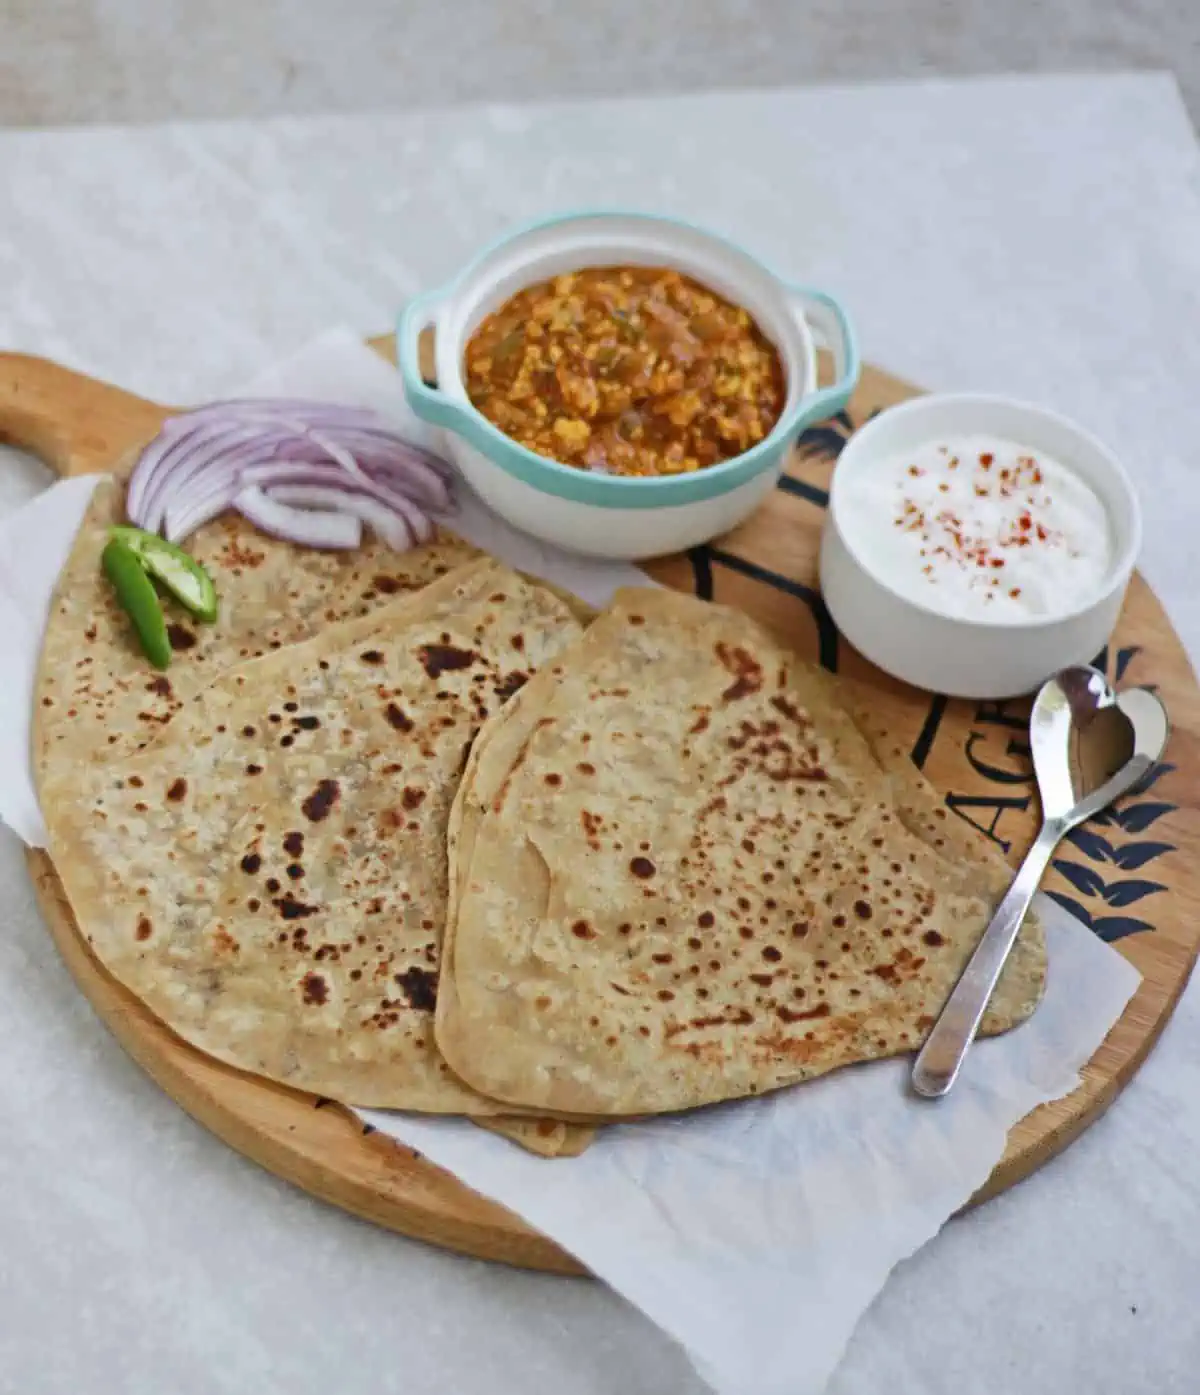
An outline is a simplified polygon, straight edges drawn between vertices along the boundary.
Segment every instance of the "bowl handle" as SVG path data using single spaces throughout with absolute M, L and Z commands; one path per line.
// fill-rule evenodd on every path
M 823 420 L 845 408 L 858 382 L 861 366 L 855 331 L 845 310 L 837 299 L 817 289 L 803 286 L 788 286 L 788 296 L 794 313 L 802 317 L 811 328 L 818 345 L 829 350 L 833 356 L 835 369 L 835 382 L 828 387 L 819 389 L 805 399 L 801 409 L 800 424 L 803 428 Z
M 429 385 L 423 379 L 420 366 L 420 335 L 427 328 L 437 329 L 438 312 L 445 293 L 439 288 L 414 297 L 404 307 L 399 317 L 396 339 L 397 363 L 408 402 L 418 417 L 437 426 L 451 427 L 461 415 L 461 408 L 437 388 Z

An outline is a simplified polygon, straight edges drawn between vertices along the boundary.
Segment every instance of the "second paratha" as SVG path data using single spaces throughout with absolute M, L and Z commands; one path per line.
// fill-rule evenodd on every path
M 451 821 L 452 905 L 436 1037 L 450 1066 L 474 1087 L 507 1104 L 569 1116 L 598 1118 L 676 1110 L 774 1089 L 848 1064 L 917 1048 L 940 1010 L 1006 883 L 1005 865 L 953 835 L 918 773 L 855 724 L 836 679 L 805 664 L 744 615 L 667 591 L 626 591 L 561 657 L 562 676 L 537 676 L 478 742 Z M 1031 918 L 1003 975 L 983 1029 L 998 1032 L 1023 1020 L 1039 1002 L 1046 965 L 1041 929 Z

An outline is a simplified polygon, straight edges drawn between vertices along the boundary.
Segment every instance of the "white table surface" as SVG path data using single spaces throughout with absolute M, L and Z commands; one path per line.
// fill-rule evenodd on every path
M 335 321 L 378 332 L 404 297 L 450 274 L 465 255 L 512 220 L 556 208 L 604 204 L 666 209 L 726 230 L 788 275 L 837 288 L 854 309 L 869 358 L 931 387 L 993 389 L 1041 399 L 1083 420 L 1118 449 L 1141 484 L 1148 524 L 1144 567 L 1195 659 L 1200 656 L 1200 589 L 1193 580 L 1200 515 L 1200 154 L 1170 79 L 1143 76 L 982 82 L 150 128 L 0 134 L 0 346 L 48 354 L 168 401 L 216 394 Z M 702 1389 L 679 1351 L 599 1285 L 521 1274 L 436 1252 L 353 1220 L 274 1180 L 196 1126 L 123 1055 L 78 994 L 39 923 L 16 840 L 0 829 L 0 1110 L 0 1392 L 285 1393 L 454 1392 L 656 1395 Z M 1200 989 L 1192 989 L 1148 1064 L 1107 1116 L 1062 1158 L 1004 1197 L 958 1222 L 897 1271 L 857 1331 L 831 1389 L 837 1395 L 1166 1394 L 1200 1389 L 1200 1181 Z M 44 476 L 18 460 L 0 460 L 0 509 L 31 495 Z

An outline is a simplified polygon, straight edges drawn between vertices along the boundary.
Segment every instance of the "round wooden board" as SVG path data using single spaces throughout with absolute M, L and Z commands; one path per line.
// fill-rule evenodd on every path
M 1036 1109 L 1011 1132 L 1004 1157 L 974 1201 L 997 1195 L 1062 1150 L 1108 1106 L 1144 1061 L 1179 997 L 1200 947 L 1199 810 L 1200 699 L 1187 656 L 1148 586 L 1135 576 L 1114 642 L 1099 660 L 1115 682 L 1155 684 L 1169 705 L 1174 728 L 1167 755 L 1150 788 L 1075 834 L 1056 860 L 1046 888 L 1140 969 L 1143 983 L 1068 1097 Z M 1026 703 L 949 701 L 912 690 L 876 671 L 839 638 L 815 584 L 818 543 L 830 474 L 845 438 L 870 415 L 917 390 L 877 370 L 867 369 L 848 413 L 805 434 L 780 486 L 753 519 L 719 543 L 649 565 L 656 579 L 754 613 L 804 654 L 875 687 L 880 709 L 955 815 L 965 818 L 1016 862 L 1033 836 L 1037 812 L 1026 734 Z M 248 1157 L 314 1194 L 396 1231 L 479 1257 L 567 1274 L 582 1272 L 574 1260 L 501 1207 L 480 1197 L 418 1154 L 366 1128 L 345 1108 L 228 1068 L 181 1042 L 105 972 L 84 944 L 48 856 L 32 850 L 27 857 L 43 913 L 59 951 L 92 1005 L 127 1051 L 191 1114 Z M 123 469 L 170 410 L 39 359 L 0 353 L 0 439 L 34 451 L 61 475 Z M 393 351 L 390 338 L 372 342 L 386 356 Z

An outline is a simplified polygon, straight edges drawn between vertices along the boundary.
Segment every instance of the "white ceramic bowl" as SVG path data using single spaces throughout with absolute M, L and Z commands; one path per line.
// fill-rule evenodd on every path
M 1098 440 L 1055 412 L 1001 397 L 963 394 L 923 396 L 883 412 L 853 436 L 842 451 L 834 473 L 821 547 L 820 575 L 823 597 L 838 628 L 851 643 L 878 667 L 918 687 L 940 693 L 969 698 L 1001 698 L 1028 693 L 1065 666 L 1091 662 L 1107 642 L 1115 626 L 1140 547 L 1142 515 L 1131 482 L 1118 461 Z M 999 621 L 953 618 L 899 594 L 854 540 L 845 500 L 850 486 L 884 458 L 937 439 L 982 434 L 1009 439 L 1061 461 L 1091 486 L 1107 509 L 1114 537 L 1113 559 L 1107 575 L 1084 601 L 1058 613 Z
M 397 337 L 398 360 L 410 404 L 419 416 L 444 430 L 446 448 L 470 485 L 497 513 L 528 533 L 576 552 L 614 559 L 636 559 L 679 551 L 729 530 L 750 514 L 776 483 L 789 450 L 802 430 L 844 407 L 858 379 L 859 361 L 852 328 L 840 305 L 825 293 L 785 283 L 745 252 L 725 240 L 676 220 L 635 214 L 588 213 L 543 220 L 512 233 L 483 251 L 451 284 L 412 300 L 401 315 Z M 645 478 L 612 476 L 568 467 L 529 451 L 500 432 L 469 401 L 461 375 L 465 343 L 484 318 L 523 287 L 571 270 L 604 265 L 669 266 L 684 272 L 746 309 L 780 352 L 788 389 L 781 418 L 764 442 L 740 456 L 691 474 Z M 428 327 L 435 335 L 436 388 L 421 380 L 418 351 L 419 335 Z M 823 389 L 817 386 L 816 342 L 832 350 L 836 382 Z

